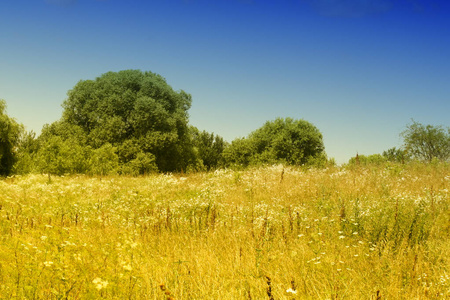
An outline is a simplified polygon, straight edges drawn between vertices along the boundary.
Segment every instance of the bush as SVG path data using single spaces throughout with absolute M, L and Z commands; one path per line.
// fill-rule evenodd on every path
M 321 133 L 314 125 L 304 120 L 296 120 L 289 118 L 284 119 L 280 118 L 273 121 L 267 122 L 260 128 L 253 132 L 246 138 L 234 140 L 230 146 L 225 149 L 223 154 L 225 161 L 228 166 L 241 166 L 282 163 L 289 165 L 303 165 L 311 162 L 315 164 L 320 164 L 327 161 L 324 151 L 324 146 Z

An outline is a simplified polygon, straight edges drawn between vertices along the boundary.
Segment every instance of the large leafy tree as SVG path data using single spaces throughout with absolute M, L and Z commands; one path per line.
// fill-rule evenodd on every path
M 434 158 L 445 161 L 450 159 L 450 126 L 445 129 L 441 126 L 424 125 L 413 120 L 413 123 L 409 125 L 406 128 L 401 134 L 404 140 L 404 146 L 409 154 L 418 159 L 430 162 Z
M 253 132 L 245 139 L 240 139 L 232 142 L 230 146 L 225 150 L 224 155 L 228 163 L 245 165 L 249 164 L 276 163 L 280 162 L 292 165 L 301 165 L 313 162 L 317 164 L 318 160 L 326 160 L 322 135 L 318 129 L 310 123 L 304 120 L 297 120 L 290 118 L 277 118 L 276 120 L 267 122 L 260 128 Z
M 156 167 L 142 167 L 149 166 L 153 160 L 159 170 L 164 171 L 182 170 L 195 160 L 192 142 L 190 138 L 188 126 L 188 110 L 191 105 L 191 96 L 183 91 L 174 91 L 164 78 L 151 72 L 143 72 L 139 70 L 126 70 L 117 72 L 108 72 L 93 80 L 83 80 L 77 83 L 75 87 L 68 92 L 68 97 L 63 104 L 64 111 L 62 121 L 82 130 L 86 139 L 86 143 L 94 149 L 98 149 L 107 143 L 117 149 L 120 163 L 138 165 L 141 170 L 152 170 Z
M 12 169 L 16 159 L 17 148 L 20 136 L 23 131 L 23 126 L 7 115 L 6 110 L 6 102 L 0 98 L 0 175 L 4 176 L 9 175 Z

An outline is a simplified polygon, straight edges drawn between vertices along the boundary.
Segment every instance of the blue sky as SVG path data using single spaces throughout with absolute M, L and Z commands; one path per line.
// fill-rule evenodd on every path
M 127 69 L 148 70 L 162 75 L 175 90 L 183 89 L 192 95 L 193 103 L 190 112 L 190 123 L 202 130 L 216 133 L 229 141 L 246 136 L 269 120 L 281 117 L 304 119 L 314 124 L 323 134 L 327 154 L 341 163 L 358 153 L 369 155 L 402 145 L 399 134 L 412 119 L 424 124 L 450 126 L 450 5 L 447 1 L 389 0 L 161 0 L 1 0 L 0 5 L 0 97 L 8 103 L 8 114 L 38 134 L 45 123 L 52 123 L 61 117 L 62 105 L 67 93 L 79 80 L 92 79 L 106 72 Z

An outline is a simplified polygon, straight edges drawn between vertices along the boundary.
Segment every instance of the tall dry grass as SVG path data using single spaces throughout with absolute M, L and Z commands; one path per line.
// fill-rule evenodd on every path
M 448 164 L 393 165 L 302 170 L 298 168 L 277 166 L 239 171 L 226 170 L 186 175 L 156 175 L 144 177 L 53 177 L 50 184 L 46 176 L 11 177 L 0 181 L 0 299 L 329 299 L 445 299 L 450 297 L 450 201 L 449 197 L 450 175 Z

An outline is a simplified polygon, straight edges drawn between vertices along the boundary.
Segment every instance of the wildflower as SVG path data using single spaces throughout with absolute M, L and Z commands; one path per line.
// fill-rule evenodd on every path
M 73 254 L 74 259 L 78 261 L 79 261 L 83 260 L 81 258 L 81 256 L 78 252 L 77 254 Z
M 342 235 L 338 237 L 340 238 L 338 239 L 344 239 L 346 237 Z
M 98 278 L 96 278 L 92 281 L 95 285 L 98 290 L 100 290 L 104 288 L 108 285 L 108 281 L 105 281 L 100 278 L 96 277 Z
M 45 241 L 47 238 L 47 236 L 41 236 L 41 238 L 39 238 L 43 241 Z
M 123 265 L 124 270 L 129 271 L 133 270 L 132 269 L 131 265 L 127 264 L 128 265 Z
M 43 263 L 45 267 L 51 267 L 53 264 L 53 262 L 51 261 L 46 261 Z
M 290 288 L 285 291 L 288 293 L 290 293 L 295 295 L 296 293 L 297 295 L 297 291 L 291 288 Z
M 304 236 L 304 234 L 299 234 L 298 236 L 299 238 Z

